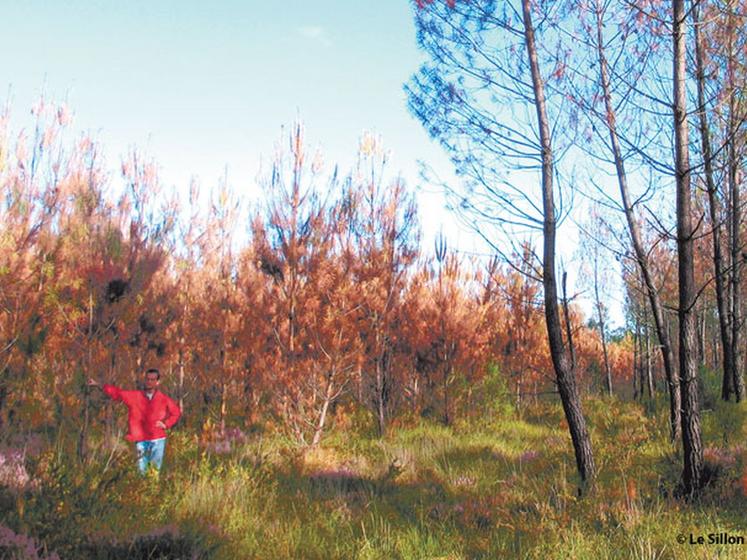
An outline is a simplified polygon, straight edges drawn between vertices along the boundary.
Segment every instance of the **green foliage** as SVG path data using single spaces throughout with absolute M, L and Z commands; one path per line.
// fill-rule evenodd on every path
M 745 440 L 747 424 L 747 402 L 736 403 L 724 401 L 720 399 L 714 403 L 713 409 L 703 411 L 703 423 L 704 439 L 720 446 L 725 446 L 737 444 L 742 444 Z
M 705 367 L 701 367 L 699 378 L 702 398 L 701 409 L 706 410 L 713 409 L 721 399 L 722 376 L 722 372 Z
M 640 404 L 605 398 L 585 400 L 600 475 L 592 494 L 579 499 L 573 454 L 558 403 L 529 405 L 520 416 L 506 407 L 492 418 L 447 427 L 427 420 L 380 438 L 353 425 L 345 432 L 331 434 L 319 448 L 303 448 L 278 436 L 256 433 L 227 450 L 199 442 L 182 431 L 170 437 L 165 466 L 160 478 L 137 477 L 131 452 L 115 452 L 108 461 L 103 443 L 93 449 L 90 465 L 79 465 L 71 454 L 48 451 L 31 465 L 37 485 L 20 496 L 0 492 L 0 523 L 33 537 L 65 558 L 185 558 L 422 559 L 429 558 L 628 559 L 696 559 L 702 551 L 693 546 L 677 544 L 677 534 L 741 533 L 746 499 L 739 485 L 747 457 L 735 440 L 707 452 L 706 461 L 720 466 L 719 474 L 698 503 L 685 503 L 672 497 L 681 470 L 678 447 L 669 443 L 665 419 L 647 416 Z M 743 429 L 743 409 L 720 407 L 704 420 L 708 441 L 715 441 L 724 430 Z M 739 558 L 741 549 L 723 545 L 707 550 L 722 558 Z
M 493 423 L 497 420 L 512 417 L 516 411 L 514 398 L 509 389 L 507 376 L 499 368 L 497 364 L 491 364 L 488 368 L 487 373 L 473 389 L 474 399 L 469 404 L 470 408 L 465 416 L 477 417 L 479 422 Z
M 51 449 L 41 457 L 33 473 L 33 488 L 17 496 L 15 514 L 5 520 L 23 532 L 32 534 L 52 549 L 67 557 L 88 541 L 87 530 L 90 519 L 110 513 L 117 504 L 108 499 L 108 489 L 123 477 L 124 472 L 117 470 L 103 471 L 87 469 L 70 460 L 73 454 L 64 454 Z

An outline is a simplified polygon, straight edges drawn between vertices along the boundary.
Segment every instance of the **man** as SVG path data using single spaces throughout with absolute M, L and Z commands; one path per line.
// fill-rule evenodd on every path
M 113 400 L 123 402 L 128 408 L 128 418 L 129 432 L 125 438 L 130 441 L 135 442 L 138 460 L 138 470 L 144 475 L 150 465 L 160 472 L 164 454 L 166 437 L 166 430 L 172 428 L 177 422 L 182 414 L 179 407 L 173 400 L 157 389 L 160 382 L 160 374 L 157 369 L 151 368 L 146 371 L 144 379 L 144 390 L 123 390 L 113 385 L 106 384 L 102 386 L 93 379 L 89 379 L 88 386 L 98 387 Z

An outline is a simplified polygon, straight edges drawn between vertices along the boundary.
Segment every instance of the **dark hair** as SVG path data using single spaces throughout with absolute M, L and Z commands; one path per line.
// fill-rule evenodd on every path
M 157 375 L 157 379 L 160 380 L 160 373 L 158 369 L 154 368 L 150 368 L 145 371 L 146 375 L 151 373 L 155 373 Z

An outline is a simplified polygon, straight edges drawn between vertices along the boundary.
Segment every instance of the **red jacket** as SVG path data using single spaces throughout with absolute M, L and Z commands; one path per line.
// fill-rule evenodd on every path
M 103 391 L 114 400 L 121 400 L 128 408 L 128 413 L 129 432 L 125 439 L 136 442 L 166 437 L 165 430 L 156 426 L 157 421 L 162 421 L 168 430 L 174 426 L 182 415 L 178 405 L 170 398 L 161 392 L 156 390 L 151 400 L 146 397 L 144 391 L 136 390 L 124 390 L 112 385 L 103 385 Z

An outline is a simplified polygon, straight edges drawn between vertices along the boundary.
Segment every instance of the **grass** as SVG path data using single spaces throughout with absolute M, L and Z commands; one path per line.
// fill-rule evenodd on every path
M 100 446 L 97 457 L 85 467 L 76 466 L 68 454 L 50 448 L 28 466 L 36 484 L 22 490 L 4 489 L 0 494 L 0 524 L 42 543 L 43 552 L 57 551 L 61 558 L 161 558 L 454 559 L 493 558 L 562 559 L 656 559 L 745 558 L 747 545 L 680 545 L 676 537 L 725 532 L 747 538 L 744 513 L 745 499 L 745 405 L 719 405 L 703 413 L 707 468 L 713 479 L 698 502 L 686 503 L 674 497 L 680 470 L 679 449 L 668 442 L 666 419 L 647 415 L 641 405 L 596 397 L 585 402 L 599 474 L 594 492 L 580 499 L 571 447 L 559 405 L 545 403 L 478 423 L 462 422 L 449 428 L 424 422 L 399 429 L 380 439 L 351 428 L 332 434 L 316 449 L 300 449 L 279 436 L 253 435 L 227 453 L 212 453 L 184 431 L 173 434 L 168 443 L 166 465 L 159 479 L 142 479 L 135 475 L 129 450 Z M 25 558 L 13 555 L 0 542 L 0 558 Z

